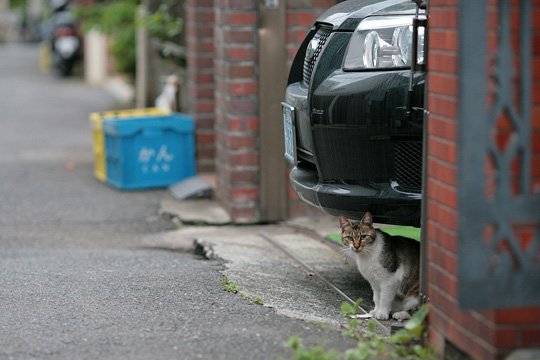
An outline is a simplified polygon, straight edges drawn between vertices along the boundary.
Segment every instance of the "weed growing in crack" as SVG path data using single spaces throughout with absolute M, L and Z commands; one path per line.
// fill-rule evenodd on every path
M 367 330 L 361 326 L 361 320 L 350 316 L 358 313 L 360 301 L 357 301 L 354 305 L 344 302 L 341 307 L 341 311 L 348 319 L 347 329 L 343 335 L 353 337 L 357 342 L 357 347 L 340 352 L 333 350 L 325 351 L 322 345 L 306 348 L 298 337 L 294 336 L 290 337 L 287 346 L 293 350 L 292 360 L 336 360 L 340 359 L 347 360 L 388 359 L 436 359 L 434 351 L 427 343 L 427 330 L 426 326 L 428 314 L 428 305 L 424 305 L 405 323 L 404 328 L 398 331 L 387 338 L 379 335 L 375 332 L 376 324 L 372 319 L 367 322 Z
M 243 298 L 257 305 L 263 305 L 263 301 L 261 297 L 258 296 L 254 298 L 242 292 L 240 292 L 238 287 L 236 283 L 231 282 L 229 278 L 225 276 L 224 276 L 221 282 L 221 289 L 228 292 L 235 294 L 238 294 Z
M 253 303 L 257 305 L 263 305 L 263 301 L 262 298 L 257 296 L 254 300 L 252 300 Z
M 258 297 L 254 298 L 244 293 L 240 292 L 239 294 L 245 299 L 253 303 L 254 304 L 259 305 L 263 305 L 263 301 L 262 298 Z
M 234 283 L 231 282 L 228 278 L 229 277 L 224 276 L 221 282 L 221 289 L 228 292 L 236 294 L 237 292 L 238 294 L 238 286 Z

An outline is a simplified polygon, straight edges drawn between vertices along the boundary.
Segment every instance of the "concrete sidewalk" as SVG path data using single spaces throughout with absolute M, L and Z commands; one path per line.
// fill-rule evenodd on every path
M 241 295 L 251 299 L 261 299 L 264 305 L 274 308 L 278 313 L 291 317 L 338 328 L 346 324 L 346 319 L 340 314 L 340 306 L 345 299 L 313 273 L 307 270 L 281 250 L 265 238 L 265 234 L 280 246 L 284 248 L 335 285 L 354 300 L 361 298 L 363 307 L 369 309 L 373 308 L 371 288 L 368 282 L 362 278 L 355 266 L 344 257 L 343 253 L 327 243 L 306 234 L 303 230 L 313 231 L 322 236 L 339 231 L 337 219 L 333 217 L 299 219 L 272 225 L 220 225 L 181 225 L 188 218 L 190 223 L 198 223 L 197 218 L 208 220 L 208 213 L 220 214 L 219 207 L 215 202 L 194 200 L 182 201 L 166 198 L 161 201 L 161 212 L 175 219 L 180 226 L 178 230 L 159 233 L 146 237 L 145 246 L 181 251 L 199 251 L 209 258 L 222 260 L 225 267 L 222 272 L 232 284 L 236 284 Z M 213 223 L 222 223 L 220 215 Z

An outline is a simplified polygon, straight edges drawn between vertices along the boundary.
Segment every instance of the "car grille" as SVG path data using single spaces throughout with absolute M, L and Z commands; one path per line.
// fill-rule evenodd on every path
M 310 44 L 308 44 L 308 48 L 304 62 L 303 71 L 303 81 L 305 85 L 309 85 L 311 78 L 312 73 L 317 59 L 327 39 L 331 33 L 332 28 L 328 27 L 321 26 L 316 33 L 311 41 L 317 41 L 317 46 L 313 52 L 309 51 Z
M 395 161 L 394 166 L 394 171 L 395 179 L 399 186 L 398 186 L 397 190 L 414 193 L 421 193 L 422 187 L 422 141 L 401 141 L 396 144 L 394 157 Z

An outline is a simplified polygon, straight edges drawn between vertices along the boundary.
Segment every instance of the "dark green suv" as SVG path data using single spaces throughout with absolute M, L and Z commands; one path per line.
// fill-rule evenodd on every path
M 425 75 L 423 71 L 412 71 L 424 63 L 425 12 L 410 0 L 354 0 L 343 2 L 329 9 L 319 17 L 303 42 L 293 62 L 289 75 L 285 101 L 282 106 L 285 131 L 286 157 L 294 166 L 290 174 L 290 180 L 295 190 L 303 200 L 333 215 L 360 216 L 366 211 L 370 211 L 377 222 L 417 226 L 420 222 L 420 206 L 422 194 L 422 172 L 424 100 Z

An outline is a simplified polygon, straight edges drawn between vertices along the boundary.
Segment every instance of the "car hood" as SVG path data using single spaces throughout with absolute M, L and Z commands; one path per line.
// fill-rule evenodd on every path
M 331 24 L 333 28 L 342 31 L 353 31 L 361 20 L 369 16 L 376 15 L 405 14 L 414 14 L 416 10 L 416 6 L 414 2 L 410 0 L 349 0 L 338 4 L 326 11 L 318 17 L 317 22 L 321 22 Z

